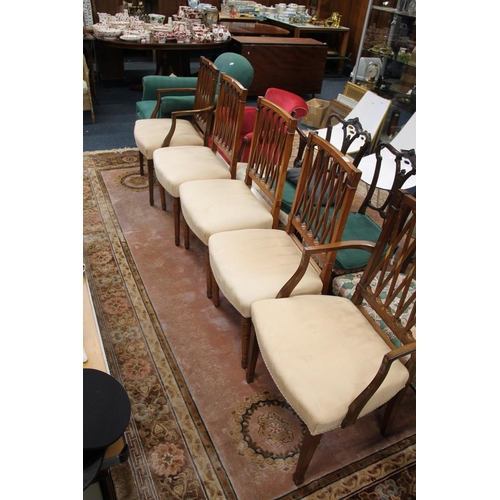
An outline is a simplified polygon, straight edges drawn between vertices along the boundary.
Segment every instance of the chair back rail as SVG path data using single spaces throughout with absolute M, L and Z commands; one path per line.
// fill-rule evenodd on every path
M 292 150 L 294 135 L 297 128 L 297 120 L 279 106 L 260 96 L 257 101 L 257 112 L 254 124 L 253 135 L 245 177 L 244 181 L 249 188 L 254 185 L 270 206 L 270 211 L 273 217 L 273 227 L 277 229 L 285 179 Z
M 378 144 L 375 151 L 376 159 L 376 164 L 373 178 L 358 212 L 362 214 L 366 214 L 366 209 L 369 208 L 379 213 L 382 219 L 386 219 L 392 198 L 412 175 L 416 175 L 416 153 L 414 149 L 408 150 L 398 150 L 389 143 L 382 142 Z M 384 150 L 391 154 L 395 167 L 395 173 L 393 183 L 387 197 L 382 204 L 377 205 L 373 200 L 381 168 L 382 168 L 382 163 L 391 161 L 390 155 L 387 154 L 383 155 Z
M 363 144 L 360 148 L 354 159 L 354 165 L 357 167 L 364 156 L 369 150 L 371 143 L 371 134 L 365 130 L 360 122 L 358 117 L 347 119 L 342 118 L 340 115 L 333 114 L 328 117 L 327 125 L 326 140 L 330 141 L 331 139 L 333 125 L 332 124 L 334 120 L 341 124 L 342 124 L 343 136 L 341 147 L 339 148 L 342 153 L 347 153 L 355 140 L 360 139 Z
M 220 87 L 212 135 L 212 149 L 214 152 L 219 151 L 228 161 L 232 180 L 236 178 L 237 162 L 237 151 L 239 147 L 239 132 L 241 128 L 248 90 L 241 85 L 236 79 L 222 72 L 220 79 Z
M 206 58 L 201 56 L 193 109 L 184 111 L 176 111 L 172 113 L 172 126 L 161 147 L 168 147 L 175 132 L 175 121 L 183 115 L 190 116 L 190 120 L 194 128 L 198 130 L 200 134 L 204 139 L 205 145 L 208 145 L 208 140 L 212 131 L 214 103 L 218 82 L 220 72 L 213 62 Z
M 389 215 L 366 268 L 358 284 L 351 301 L 360 307 L 364 299 L 374 311 L 396 335 L 403 345 L 414 341 L 411 329 L 416 326 L 416 289 L 411 288 L 412 281 L 416 279 L 416 258 L 415 254 L 416 244 L 415 230 L 416 226 L 416 199 L 400 190 L 394 195 Z M 407 320 L 403 323 L 400 319 L 404 313 L 408 314 Z M 371 285 L 377 276 L 379 281 L 376 286 Z M 403 268 L 409 260 L 406 270 Z

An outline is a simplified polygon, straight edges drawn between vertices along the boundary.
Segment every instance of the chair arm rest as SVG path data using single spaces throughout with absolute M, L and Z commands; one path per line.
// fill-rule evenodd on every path
M 151 118 L 156 118 L 161 107 L 162 97 L 164 97 L 164 94 L 171 93 L 181 92 L 185 93 L 190 92 L 196 92 L 196 88 L 191 88 L 185 87 L 187 88 L 158 88 L 156 92 L 156 105 L 151 115 Z
M 143 89 L 142 100 L 154 100 L 156 97 L 156 89 L 162 88 L 197 87 L 197 77 L 173 77 L 161 75 L 148 75 L 143 77 L 142 81 Z
M 208 106 L 208 107 L 199 109 L 176 111 L 172 112 L 171 120 L 172 122 L 171 127 L 168 133 L 163 142 L 162 147 L 168 147 L 173 136 L 175 131 L 177 118 L 179 117 L 205 113 L 213 113 L 214 106 Z
M 282 298 L 289 297 L 292 292 L 304 275 L 308 266 L 312 255 L 320 253 L 324 253 L 335 252 L 339 250 L 352 249 L 359 249 L 371 252 L 375 249 L 375 243 L 367 240 L 350 240 L 320 245 L 313 247 L 304 247 L 302 251 L 302 256 L 301 261 L 297 269 L 290 279 L 285 284 L 278 293 L 276 298 Z
M 393 362 L 400 358 L 416 352 L 416 341 L 393 350 L 392 350 L 385 354 L 377 373 L 370 383 L 354 400 L 349 406 L 348 411 L 341 424 L 342 429 L 355 423 L 360 413 L 370 399 L 380 386 L 386 377 Z M 410 372 L 409 381 L 410 381 L 412 377 Z

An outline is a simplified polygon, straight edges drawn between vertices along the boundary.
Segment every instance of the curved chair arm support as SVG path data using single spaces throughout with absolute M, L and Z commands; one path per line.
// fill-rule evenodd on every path
M 348 411 L 341 424 L 342 429 L 355 423 L 360 413 L 370 399 L 380 386 L 385 379 L 393 362 L 401 358 L 416 352 L 416 342 L 411 343 L 390 351 L 384 355 L 381 364 L 377 373 L 370 383 L 355 399 L 350 405 Z M 410 372 L 408 382 L 412 380 L 412 373 Z
M 301 261 L 297 269 L 290 279 L 285 284 L 277 294 L 276 298 L 284 298 L 289 297 L 292 292 L 304 275 L 308 267 L 311 256 L 315 254 L 322 253 L 337 252 L 338 250 L 355 249 L 365 250 L 371 252 L 375 249 L 375 243 L 367 240 L 350 240 L 320 245 L 313 247 L 304 247 L 302 251 L 302 256 Z
M 180 92 L 193 92 L 193 95 L 196 91 L 196 88 L 189 88 L 161 88 L 157 89 L 157 96 L 156 105 L 151 115 L 151 118 L 156 118 L 160 109 L 161 105 L 161 101 L 164 96 L 163 94 L 169 93 Z
M 169 131 L 162 144 L 162 147 L 168 147 L 173 136 L 175 131 L 177 118 L 179 117 L 205 113 L 209 114 L 209 120 L 212 120 L 213 114 L 214 106 L 209 106 L 205 108 L 173 112 L 171 118 L 172 122 L 171 127 Z M 210 123 L 206 130 L 210 131 L 211 129 Z

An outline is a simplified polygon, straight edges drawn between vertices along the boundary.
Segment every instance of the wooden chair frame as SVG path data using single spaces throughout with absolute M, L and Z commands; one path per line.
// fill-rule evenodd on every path
M 313 131 L 308 138 L 301 174 L 298 182 L 297 191 L 285 230 L 300 249 L 320 246 L 327 243 L 340 241 L 361 175 L 360 171 L 355 167 L 350 160 L 327 141 Z M 312 262 L 323 282 L 323 290 L 327 290 L 336 252 L 319 256 L 317 262 Z M 251 318 L 243 317 L 241 325 L 242 345 L 242 367 L 247 368 L 248 342 L 251 326 Z M 329 210 L 314 201 L 314 197 L 307 194 L 310 188 L 327 202 L 327 206 L 333 206 L 333 216 L 329 217 Z M 220 305 L 219 286 L 212 273 L 212 299 L 216 307 Z M 249 160 L 254 162 L 257 153 L 252 152 Z
M 394 361 L 402 362 L 408 370 L 409 376 L 407 383 L 387 404 L 381 430 L 384 435 L 388 432 L 395 419 L 396 410 L 408 387 L 414 380 L 416 368 L 416 343 L 411 330 L 416 324 L 416 292 L 410 287 L 412 280 L 416 278 L 416 259 L 412 258 L 402 280 L 401 274 L 410 257 L 415 255 L 416 241 L 414 237 L 416 224 L 416 199 L 400 190 L 392 199 L 386 224 L 376 245 L 370 242 L 356 241 L 304 247 L 302 261 L 296 272 L 278 293 L 277 298 L 281 299 L 289 296 L 304 274 L 313 255 L 323 254 L 332 255 L 340 248 L 363 248 L 373 253 L 353 296 L 352 301 L 378 334 L 390 348 L 381 361 L 380 368 L 371 382 L 352 402 L 341 424 L 342 428 L 353 425 L 363 409 L 385 379 Z M 296 470 L 293 476 L 294 483 L 298 485 L 303 482 L 304 476 L 322 435 L 312 435 L 307 428 L 302 445 Z M 255 376 L 255 368 L 259 351 L 255 328 L 252 327 L 249 342 L 249 359 L 246 376 L 247 383 L 252 383 Z M 401 346 L 396 348 L 364 306 L 364 301 L 368 304 L 397 337 L 401 341 Z M 406 323 L 402 323 L 401 316 L 410 310 Z M 399 246 L 397 261 L 393 265 L 392 257 Z M 390 306 L 397 297 L 399 301 L 393 312 Z M 372 286 L 375 277 L 379 277 L 377 286 Z M 385 298 L 381 292 L 386 292 Z
M 177 120 L 184 117 L 189 117 L 193 128 L 203 137 L 204 145 L 208 145 L 208 140 L 212 130 L 214 106 L 215 98 L 219 76 L 219 71 L 215 64 L 201 55 L 199 72 L 195 94 L 194 105 L 193 109 L 173 112 L 171 116 L 171 126 L 161 146 L 162 147 L 168 147 L 175 132 Z M 152 159 L 148 159 L 147 162 L 150 205 L 154 205 L 154 165 Z M 175 92 L 184 91 L 187 89 L 159 89 L 157 93 L 157 103 L 151 119 L 155 119 L 160 105 L 161 105 L 161 96 L 167 92 Z M 139 151 L 140 174 L 144 176 L 144 155 Z

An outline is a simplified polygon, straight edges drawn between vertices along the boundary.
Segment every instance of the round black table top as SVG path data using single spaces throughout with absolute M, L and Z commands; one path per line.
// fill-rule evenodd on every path
M 121 384 L 107 373 L 93 369 L 83 369 L 83 446 L 84 452 L 88 451 L 105 449 L 119 439 L 125 431 L 130 419 L 131 409 L 129 397 Z

